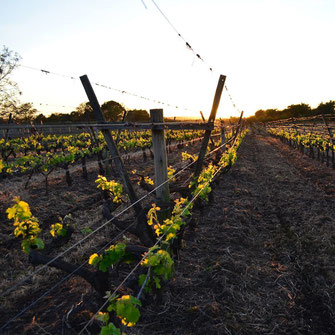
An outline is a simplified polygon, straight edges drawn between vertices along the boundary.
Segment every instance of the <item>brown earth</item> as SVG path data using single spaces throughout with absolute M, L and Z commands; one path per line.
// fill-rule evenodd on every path
M 136 328 L 136 334 L 313 334 L 335 334 L 335 328 L 335 175 L 334 171 L 311 160 L 272 137 L 258 135 L 246 137 L 240 149 L 237 162 L 229 173 L 221 177 L 213 192 L 211 203 L 197 218 L 197 230 L 186 235 L 186 247 L 180 252 L 180 260 L 176 266 L 176 278 L 169 286 L 170 290 L 164 294 L 164 302 L 156 306 L 149 306 L 143 309 L 141 322 Z
M 47 246 L 52 244 L 52 238 L 49 232 L 51 225 L 59 221 L 59 217 L 63 217 L 70 213 L 72 217 L 71 224 L 74 230 L 69 242 L 59 247 L 51 249 L 49 256 L 55 256 L 65 250 L 88 234 L 87 229 L 94 230 L 107 221 L 102 216 L 103 197 L 97 188 L 95 183 L 98 173 L 98 165 L 96 161 L 91 161 L 87 163 L 88 180 L 83 179 L 80 165 L 71 165 L 69 169 L 73 182 L 69 187 L 65 181 L 65 173 L 63 169 L 54 170 L 49 178 L 49 191 L 46 195 L 44 177 L 39 174 L 33 175 L 28 188 L 24 189 L 28 176 L 13 176 L 0 181 L 0 258 L 0 327 L 22 310 L 37 299 L 66 276 L 64 272 L 51 268 L 47 268 L 34 276 L 5 296 L 1 296 L 6 290 L 33 273 L 36 269 L 29 263 L 27 255 L 22 252 L 19 239 L 14 237 L 12 221 L 7 219 L 6 209 L 13 205 L 13 198 L 17 196 L 29 203 L 33 215 L 39 220 L 39 224 L 42 229 L 40 236 Z M 48 294 L 13 323 L 6 334 L 41 334 L 45 331 L 57 334 L 65 328 L 68 321 L 63 318 L 64 314 L 74 316 L 74 306 L 80 305 L 80 317 L 83 308 L 89 311 L 84 315 L 88 316 L 91 311 L 98 309 L 100 301 L 95 291 L 91 289 L 89 284 L 80 278 L 75 277 L 65 282 Z M 113 224 L 108 224 L 97 233 L 61 258 L 73 264 L 81 264 L 88 261 L 89 256 L 98 250 L 120 232 Z M 132 175 L 131 171 L 136 169 L 138 174 L 154 179 L 153 160 L 147 149 L 145 160 L 142 151 L 129 155 L 132 159 L 124 159 L 124 164 L 131 178 L 138 197 L 145 195 L 147 191 L 137 185 L 139 175 Z M 199 150 L 200 141 L 196 141 L 192 144 L 187 140 L 186 144 L 169 146 L 168 160 L 170 165 L 177 168 L 186 163 L 181 161 L 181 152 L 186 151 L 193 154 Z M 134 212 L 130 210 L 121 216 L 120 220 L 134 220 Z M 154 194 L 142 201 L 143 207 L 150 206 L 154 199 Z M 186 171 L 178 177 L 182 182 L 186 181 L 183 175 L 190 173 Z M 118 210 L 120 211 L 130 204 L 125 203 Z M 115 177 L 116 171 L 114 170 L 110 179 Z M 123 272 L 131 270 L 126 267 Z M 134 237 L 128 236 L 138 243 Z
M 335 334 L 334 312 L 335 308 L 335 171 L 304 156 L 272 137 L 261 135 L 248 135 L 240 148 L 237 161 L 230 172 L 220 177 L 214 186 L 209 205 L 193 212 L 197 224 L 195 229 L 187 229 L 183 248 L 176 263 L 176 277 L 165 286 L 161 297 L 148 305 L 145 300 L 139 324 L 125 331 L 129 334 L 329 334 Z M 6 334 L 77 334 L 102 303 L 86 282 L 76 277 L 66 282 L 18 320 Z M 88 209 L 76 218 L 77 222 L 90 220 L 93 227 L 101 222 L 101 204 L 95 205 L 99 197 L 92 185 L 95 175 L 91 175 L 87 186 L 76 187 L 63 197 L 59 208 L 66 210 L 79 207 L 77 212 Z M 12 304 L 2 301 L 1 324 L 50 287 L 48 280 L 53 283 L 65 276 L 57 270 L 48 270 L 38 281 L 29 295 L 30 281 L 15 294 L 16 303 Z M 16 278 L 27 264 L 19 249 L 19 243 L 6 236 L 8 228 L 3 233 L 2 253 L 6 258 L 5 267 L 18 258 L 21 263 L 9 271 Z M 43 187 L 34 186 L 29 196 L 35 195 L 38 210 L 43 216 L 43 202 L 40 198 L 38 190 L 42 193 Z M 47 202 L 47 206 L 55 216 L 58 208 Z M 59 186 L 58 192 L 53 190 L 55 198 L 66 191 Z M 97 325 L 89 328 L 91 334 L 99 334 Z M 43 221 L 46 226 L 50 224 L 46 214 Z M 80 248 L 71 259 L 79 258 Z M 59 185 L 57 179 L 50 189 Z M 100 239 L 91 244 L 100 244 Z M 6 281 L 10 278 L 6 272 Z M 113 229 L 108 228 L 109 235 Z

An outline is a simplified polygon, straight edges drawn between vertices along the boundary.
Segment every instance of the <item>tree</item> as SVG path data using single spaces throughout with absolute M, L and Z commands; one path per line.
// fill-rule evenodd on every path
M 21 94 L 18 88 L 17 83 L 11 80 L 10 76 L 15 68 L 17 67 L 19 62 L 21 58 L 15 51 L 15 53 L 5 46 L 3 46 L 3 49 L 0 53 L 0 116 L 7 117 L 13 110 L 18 103 L 18 99 L 17 96 Z
M 330 100 L 329 102 L 325 103 L 321 102 L 317 108 L 313 110 L 313 114 L 317 115 L 322 113 L 327 114 L 335 114 L 335 101 Z
M 134 109 L 136 110 L 132 110 L 128 111 L 126 119 L 126 121 L 131 122 L 144 122 L 149 120 L 150 118 L 149 114 L 146 110 L 138 109 L 140 110 Z
M 46 116 L 41 113 L 35 117 L 34 122 L 36 124 L 44 124 L 46 122 L 47 118 Z
M 255 113 L 255 117 L 257 121 L 264 122 L 266 118 L 266 111 L 264 110 L 259 110 Z
M 22 122 L 27 123 L 28 123 L 34 120 L 35 116 L 38 112 L 37 109 L 34 108 L 32 103 L 26 103 L 19 105 L 19 106 L 12 109 L 12 112 L 15 119 Z
M 312 115 L 311 111 L 311 107 L 307 104 L 303 103 L 299 104 L 292 104 L 282 111 L 283 115 L 283 117 L 287 118 L 292 117 L 303 117 L 310 116 Z
M 104 114 L 106 121 L 110 121 L 108 122 L 115 121 L 120 121 L 122 118 L 123 114 L 126 110 L 122 105 L 114 101 L 107 101 L 102 104 L 101 109 Z
M 92 108 L 89 102 L 83 102 L 77 107 L 75 111 L 71 113 L 71 121 L 74 122 L 84 121 L 83 122 L 91 121 L 95 120 L 94 113 Z

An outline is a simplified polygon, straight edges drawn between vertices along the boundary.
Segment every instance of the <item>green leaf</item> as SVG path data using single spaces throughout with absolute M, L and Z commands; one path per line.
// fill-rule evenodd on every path
M 21 245 L 23 252 L 27 253 L 28 255 L 31 249 L 31 241 L 27 240 L 23 240 L 21 244 Z
M 140 312 L 137 306 L 141 306 L 141 304 L 140 300 L 134 297 L 129 295 L 125 295 L 118 299 L 116 303 L 116 313 L 119 318 L 121 318 L 122 323 L 128 326 L 132 326 L 136 324 L 140 317 Z
M 108 324 L 109 318 L 109 313 L 105 312 L 106 313 L 102 312 L 100 312 L 96 315 L 96 319 L 102 322 L 106 325 Z
M 153 277 L 157 290 L 158 289 L 162 288 L 161 287 L 160 283 L 160 279 L 156 276 Z
M 121 335 L 120 329 L 116 328 L 114 324 L 113 323 L 109 323 L 107 326 L 103 326 L 101 330 L 100 335 Z
M 36 237 L 33 241 L 33 246 L 34 244 L 37 248 L 38 249 L 43 249 L 44 247 L 44 243 L 41 239 L 37 238 Z
M 91 233 L 92 231 L 92 229 L 90 228 L 83 228 L 81 231 L 82 234 L 87 235 Z

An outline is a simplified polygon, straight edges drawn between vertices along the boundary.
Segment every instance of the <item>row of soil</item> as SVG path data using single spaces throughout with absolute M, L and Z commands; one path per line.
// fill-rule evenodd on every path
M 145 306 L 142 310 L 141 322 L 131 334 L 331 334 L 335 334 L 335 211 L 335 175 L 332 169 L 321 165 L 268 135 L 248 135 L 240 148 L 237 162 L 229 173 L 223 176 L 214 189 L 210 205 L 202 212 L 196 212 L 197 228 L 188 231 L 185 237 L 185 247 L 181 250 L 179 261 L 176 265 L 176 279 L 169 284 L 158 304 Z
M 1 236 L 0 245 L 0 251 L 3 256 L 0 261 L 4 270 L 1 274 L 0 287 L 2 292 L 34 271 L 34 267 L 29 264 L 27 257 L 21 250 L 19 239 L 13 237 L 13 225 L 7 218 L 5 210 L 12 205 L 13 196 L 20 196 L 22 200 L 28 202 L 34 215 L 38 218 L 43 232 L 43 239 L 47 244 L 53 239 L 49 233 L 50 225 L 58 222 L 58 218 L 71 213 L 72 217 L 71 225 L 75 226 L 75 232 L 69 242 L 60 248 L 51 251 L 50 257 L 56 255 L 87 234 L 84 230 L 89 229 L 94 230 L 107 220 L 102 217 L 103 198 L 94 182 L 98 174 L 98 165 L 95 161 L 88 166 L 88 180 L 83 179 L 80 166 L 73 166 L 70 171 L 74 182 L 70 187 L 66 184 L 63 171 L 55 172 L 49 182 L 49 194 L 45 194 L 43 177 L 37 176 L 33 178 L 29 188 L 25 190 L 24 186 L 27 176 L 9 178 L 1 181 L 0 202 L 0 232 Z M 46 296 L 37 304 L 16 320 L 8 330 L 8 334 L 43 334 L 47 332 L 53 334 L 59 334 L 60 332 L 73 333 L 83 320 L 87 320 L 93 311 L 97 311 L 100 301 L 96 293 L 87 282 L 77 277 L 73 277 Z M 67 274 L 53 268 L 49 268 L 34 276 L 7 296 L 1 298 L 0 312 L 2 325 L 25 307 L 38 298 L 53 285 Z M 64 257 L 66 261 L 79 264 L 119 232 L 114 225 L 110 224 L 108 226 Z M 148 192 L 136 184 L 139 179 L 138 174 L 154 178 L 153 160 L 148 151 L 146 159 L 140 151 L 139 155 L 132 154 L 130 158 L 125 161 L 125 167 L 130 175 L 139 198 Z M 200 141 L 183 145 L 171 146 L 168 155 L 169 165 L 177 168 L 186 163 L 181 161 L 181 152 L 186 151 L 192 154 L 198 153 Z M 192 170 L 186 170 L 176 182 L 178 187 L 183 186 Z M 153 195 L 144 201 L 143 206 L 150 206 L 154 200 Z M 133 211 L 128 211 L 124 218 L 133 219 Z M 118 177 L 116 171 L 112 170 L 112 178 Z M 121 272 L 127 273 L 130 268 L 124 267 Z M 137 170 L 137 175 L 132 175 L 131 170 Z
M 262 135 L 249 135 L 245 139 L 238 153 L 238 161 L 229 173 L 219 178 L 213 190 L 209 205 L 194 212 L 196 226 L 186 230 L 185 239 L 176 264 L 176 277 L 163 290 L 161 295 L 142 307 L 140 323 L 129 330 L 129 334 L 329 334 L 335 333 L 334 311 L 335 247 L 334 215 L 335 175 L 333 170 L 321 165 L 271 137 Z M 56 290 L 18 321 L 8 334 L 76 334 L 98 308 L 100 302 L 88 284 L 79 278 L 74 277 Z M 52 276 L 56 279 L 61 275 L 51 270 L 40 279 L 41 284 L 29 295 L 29 282 L 22 296 L 18 291 L 16 303 L 8 306 L 1 313 L 6 319 L 51 286 L 45 281 Z M 92 202 L 92 213 L 87 214 L 90 219 L 95 215 L 101 219 L 98 209 Z M 92 334 L 98 334 L 99 330 L 98 326 L 89 329 Z

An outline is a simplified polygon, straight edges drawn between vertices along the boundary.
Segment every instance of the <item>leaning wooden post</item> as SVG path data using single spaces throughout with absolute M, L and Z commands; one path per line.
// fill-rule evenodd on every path
M 244 111 L 241 111 L 241 113 L 236 129 L 235 137 L 237 137 L 239 132 L 241 128 L 242 116 L 243 118 Z
M 205 122 L 205 118 L 202 111 L 200 111 L 201 117 L 203 122 Z M 215 145 L 215 144 L 212 138 L 210 138 L 211 143 L 214 149 Z
M 208 123 L 212 123 L 214 124 L 215 119 L 217 110 L 220 102 L 222 92 L 226 78 L 226 76 L 222 75 L 220 75 L 215 94 L 212 107 L 211 113 L 208 120 Z M 198 158 L 196 164 L 194 175 L 194 178 L 197 178 L 199 176 L 202 169 L 203 162 L 206 152 L 209 140 L 211 134 L 211 130 L 206 130 L 204 136 Z
M 165 138 L 164 129 L 159 129 L 159 130 L 152 128 L 152 139 L 154 154 L 155 178 L 155 188 L 162 184 L 156 191 L 157 204 L 161 205 L 164 204 L 169 203 L 170 199 L 169 189 L 168 178 L 168 164 L 166 148 L 166 143 Z M 163 113 L 163 109 L 151 109 L 150 112 L 150 121 L 153 123 L 164 123 Z
M 88 126 L 88 128 L 91 140 L 91 147 L 93 148 L 95 144 L 96 148 L 100 147 L 99 146 L 99 142 L 98 141 L 95 133 L 93 127 L 89 126 L 90 120 L 90 119 L 87 114 L 85 114 L 85 118 L 87 122 Z M 102 176 L 105 172 L 103 168 L 102 163 L 103 160 L 101 151 L 98 150 L 97 153 L 97 157 L 99 169 L 99 172 Z
M 327 120 L 323 112 L 322 113 L 322 117 L 326 128 L 327 128 L 330 139 L 332 143 L 332 167 L 335 168 L 335 162 L 334 151 L 335 141 L 331 128 L 330 128 Z
M 101 130 L 107 143 L 108 148 L 114 160 L 115 164 L 120 176 L 121 180 L 128 195 L 131 203 L 136 213 L 137 219 L 137 225 L 136 229 L 139 235 L 142 242 L 147 246 L 152 245 L 152 239 L 150 236 L 150 230 L 145 219 L 144 213 L 133 188 L 131 182 L 121 159 L 116 145 L 109 130 L 107 129 L 101 129 Z M 106 123 L 105 119 L 102 112 L 94 91 L 86 74 L 80 77 L 80 78 L 97 120 L 100 124 Z

